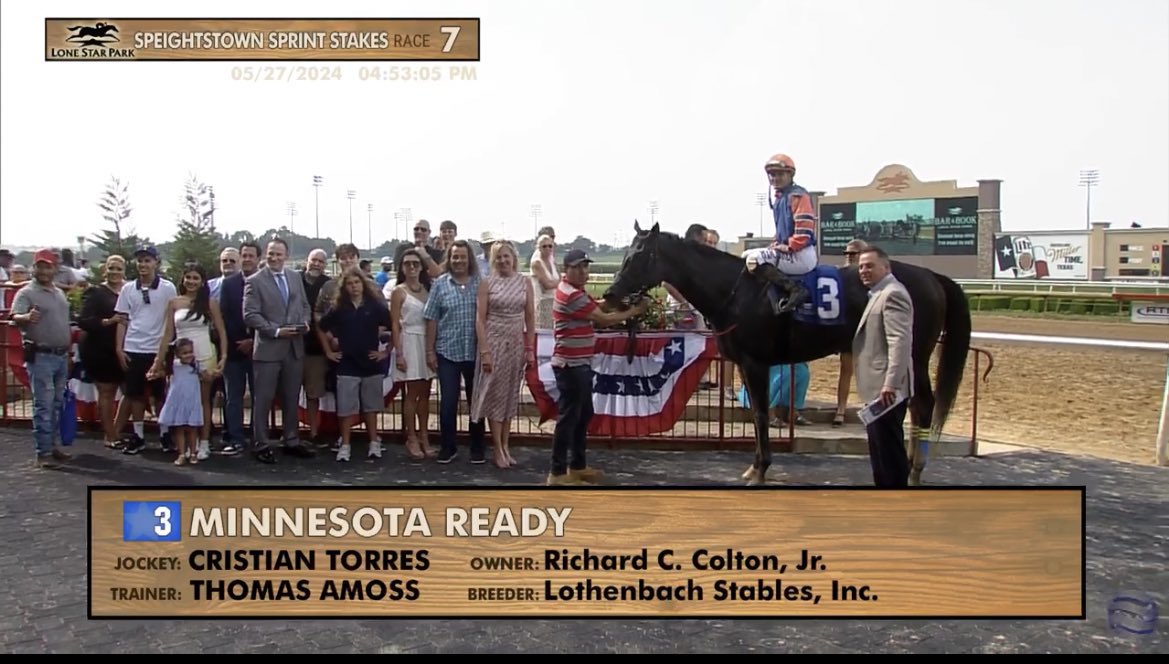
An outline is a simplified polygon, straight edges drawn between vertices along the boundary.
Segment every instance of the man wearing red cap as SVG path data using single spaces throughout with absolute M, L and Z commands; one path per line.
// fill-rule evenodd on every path
M 40 467 L 57 467 L 58 463 L 71 457 L 59 447 L 60 417 L 68 375 L 68 359 L 71 348 L 71 338 L 69 305 L 65 295 L 54 283 L 59 261 L 55 253 L 47 249 L 40 249 L 34 254 L 34 278 L 16 294 L 12 308 L 12 319 L 22 331 L 25 365 L 29 376 L 34 406 L 33 423 L 37 462 Z
M 748 250 L 743 254 L 748 270 L 787 291 L 789 296 L 781 300 L 771 298 L 776 315 L 799 308 L 808 298 L 808 292 L 797 278 L 815 269 L 818 262 L 816 251 L 815 226 L 816 216 L 810 194 L 802 187 L 794 183 L 795 165 L 791 158 L 783 154 L 776 154 L 765 163 L 765 170 L 775 195 L 775 201 L 772 205 L 776 233 L 774 242 L 768 247 Z

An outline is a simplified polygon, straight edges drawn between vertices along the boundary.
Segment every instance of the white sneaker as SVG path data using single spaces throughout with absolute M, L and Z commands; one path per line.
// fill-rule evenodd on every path
M 197 459 L 201 461 L 210 458 L 210 450 L 209 441 L 205 440 L 201 440 L 198 445 L 197 455 Z
M 382 443 L 379 441 L 372 441 L 369 447 L 368 458 L 374 458 L 381 459 L 383 450 Z
M 351 445 L 342 445 L 339 449 L 337 453 L 336 460 L 348 462 L 350 459 Z

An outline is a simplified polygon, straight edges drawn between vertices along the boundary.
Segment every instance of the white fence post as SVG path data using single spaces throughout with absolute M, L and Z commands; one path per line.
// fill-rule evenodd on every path
M 1157 463 L 1161 466 L 1169 466 L 1169 362 L 1167 362 L 1165 387 L 1160 417 L 1157 441 Z

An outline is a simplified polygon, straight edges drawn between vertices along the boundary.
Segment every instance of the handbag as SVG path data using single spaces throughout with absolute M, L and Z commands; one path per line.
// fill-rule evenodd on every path
M 76 395 L 71 389 L 66 388 L 63 395 L 62 406 L 59 415 L 60 419 L 59 426 L 59 433 L 62 444 L 66 446 L 72 445 L 76 437 L 78 429 Z

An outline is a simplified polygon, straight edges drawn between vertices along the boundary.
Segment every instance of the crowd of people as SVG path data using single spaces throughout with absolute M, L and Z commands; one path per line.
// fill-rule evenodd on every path
M 70 370 L 72 323 L 66 290 L 85 288 L 77 324 L 83 333 L 79 356 L 89 379 L 96 384 L 105 445 L 132 455 L 144 450 L 146 411 L 156 414 L 162 448 L 178 465 L 197 464 L 211 455 L 212 403 L 222 394 L 225 420 L 218 453 L 231 456 L 247 451 L 262 463 L 277 463 L 276 449 L 294 457 L 311 457 L 325 447 L 342 463 L 353 458 L 352 430 L 362 419 L 368 436 L 367 458 L 381 459 L 384 449 L 377 424 L 384 407 L 384 377 L 404 385 L 404 447 L 409 459 L 447 464 L 458 458 L 457 418 L 461 397 L 470 412 L 470 463 L 486 464 L 489 432 L 492 463 L 504 469 L 517 465 L 508 445 L 512 419 L 517 416 L 525 368 L 535 362 L 535 331 L 552 329 L 555 343 L 551 363 L 560 396 L 548 484 L 593 483 L 602 475 L 586 463 L 585 440 L 592 411 L 592 365 L 596 328 L 615 325 L 645 312 L 646 298 L 621 311 L 609 311 L 585 290 L 592 259 L 575 248 L 556 261 L 554 229 L 541 228 L 526 274 L 513 242 L 484 232 L 478 254 L 447 220 L 433 239 L 427 220 L 413 226 L 414 243 L 400 245 L 394 257 L 382 257 L 376 276 L 353 244 L 341 244 L 334 253 L 340 274 L 328 276 L 326 251 L 312 249 L 301 271 L 291 269 L 288 243 L 277 236 L 264 247 L 250 240 L 222 251 L 215 279 L 200 264 L 185 264 L 178 285 L 160 275 L 161 256 L 153 245 L 136 247 L 132 263 L 114 254 L 101 267 L 102 281 L 92 285 L 65 253 L 43 248 L 35 253 L 31 272 L 12 262 L 11 252 L 0 252 L 0 280 L 23 285 L 12 302 L 11 319 L 21 330 L 34 407 L 33 427 L 38 465 L 53 466 L 70 459 L 59 443 L 59 414 Z M 776 426 L 808 423 L 800 413 L 810 378 L 808 365 L 772 367 L 770 405 Z M 845 265 L 859 264 L 862 275 L 889 284 L 888 257 L 857 239 L 847 246 Z M 856 361 L 842 354 L 834 425 L 842 426 Z M 320 401 L 329 391 L 335 395 L 340 437 L 328 441 L 320 434 Z M 765 255 L 744 254 L 755 272 L 797 251 L 785 244 Z M 857 374 L 858 385 L 866 399 L 891 397 L 894 389 Z M 429 406 L 434 381 L 440 393 L 438 447 L 432 447 Z M 693 328 L 704 329 L 702 318 L 670 284 L 664 284 L 672 308 L 692 311 Z M 686 232 L 686 240 L 718 246 L 718 232 L 696 223 Z M 789 410 L 788 371 L 796 372 L 795 411 Z M 299 407 L 304 392 L 309 432 L 302 441 Z M 269 430 L 269 417 L 279 399 L 281 433 Z M 727 386 L 725 396 L 750 407 L 747 396 Z M 793 289 L 789 299 L 772 303 L 780 310 L 805 297 Z M 790 203 L 797 233 L 807 211 Z M 251 393 L 251 422 L 244 424 L 244 396 Z M 795 172 L 790 162 L 773 160 L 776 171 Z M 711 369 L 729 380 L 734 366 Z M 872 431 L 869 443 L 897 432 Z M 898 466 L 890 476 L 900 477 L 899 458 L 881 462 Z M 718 387 L 708 377 L 700 387 Z
M 105 446 L 133 455 L 146 448 L 146 412 L 155 413 L 161 449 L 179 465 L 195 465 L 211 456 L 213 403 L 222 395 L 224 420 L 217 453 L 230 456 L 248 452 L 262 463 L 277 463 L 277 450 L 294 457 L 312 457 L 325 447 L 342 463 L 353 458 L 352 430 L 362 420 L 369 437 L 366 457 L 381 459 L 384 449 L 376 421 L 385 407 L 383 381 L 388 374 L 404 387 L 404 447 L 409 459 L 447 464 L 458 458 L 457 415 L 463 397 L 471 417 L 469 463 L 511 468 L 517 464 L 508 444 L 526 367 L 535 361 L 535 330 L 555 329 L 555 372 L 574 375 L 591 360 L 591 336 L 585 349 L 585 327 L 620 322 L 645 310 L 645 303 L 618 314 L 605 314 L 584 290 L 591 258 L 577 249 L 555 260 L 555 230 L 543 227 L 527 273 L 512 241 L 484 233 L 478 254 L 452 222 L 443 222 L 435 239 L 425 219 L 413 226 L 414 244 L 402 245 L 378 276 L 370 274 L 354 244 L 342 244 L 334 252 L 339 274 L 328 276 L 326 251 L 312 249 L 300 270 L 292 270 L 286 241 L 277 237 L 263 247 L 252 241 L 221 251 L 218 276 L 210 279 L 204 265 L 184 264 L 177 285 L 161 275 L 162 258 L 154 245 L 136 246 L 132 262 L 113 254 L 101 266 L 102 281 L 85 285 L 80 312 L 73 321 L 65 292 L 83 282 L 82 272 L 66 266 L 61 252 L 46 248 L 35 252 L 32 273 L 14 298 L 10 319 L 21 329 L 34 406 L 33 424 L 38 465 L 54 466 L 70 458 L 59 442 L 59 412 L 70 370 L 73 323 L 81 329 L 80 360 L 96 389 Z M 591 407 L 591 390 L 563 389 L 560 404 L 572 426 L 559 426 L 549 482 L 564 483 L 570 472 L 555 460 L 580 447 L 586 400 Z M 340 436 L 327 439 L 320 434 L 320 401 L 328 391 L 335 395 Z M 440 394 L 438 444 L 433 445 L 430 428 L 430 396 L 435 380 Z M 303 389 L 309 433 L 302 440 L 299 411 Z M 269 416 L 279 401 L 281 432 L 269 430 Z M 245 423 L 245 395 L 252 401 L 250 422 Z M 17 269 L 8 262 L 3 277 L 10 282 Z

